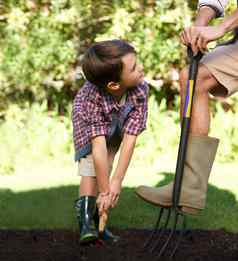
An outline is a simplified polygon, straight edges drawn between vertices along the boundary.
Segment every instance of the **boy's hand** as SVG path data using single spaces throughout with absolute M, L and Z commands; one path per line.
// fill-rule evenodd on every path
M 116 178 L 112 178 L 111 182 L 110 183 L 110 191 L 111 203 L 112 207 L 115 207 L 118 201 L 121 190 L 122 182 L 120 179 Z
M 100 215 L 104 212 L 107 212 L 109 208 L 111 208 L 112 203 L 111 202 L 111 196 L 109 192 L 104 192 L 106 193 L 99 193 L 97 200 L 97 204 L 99 212 L 99 216 Z

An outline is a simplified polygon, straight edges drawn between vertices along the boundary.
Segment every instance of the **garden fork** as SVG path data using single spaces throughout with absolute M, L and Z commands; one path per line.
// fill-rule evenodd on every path
M 202 53 L 198 51 L 198 54 L 194 55 L 192 50 L 189 45 L 187 52 L 188 52 L 188 57 L 190 60 L 189 73 L 189 77 L 187 83 L 185 105 L 184 103 L 183 114 L 181 132 L 177 160 L 175 177 L 173 189 L 172 202 L 172 206 L 167 208 L 163 207 L 160 209 L 158 218 L 155 227 L 150 236 L 144 245 L 144 250 L 148 249 L 150 252 L 154 252 L 155 249 L 159 249 L 158 258 L 159 258 L 164 254 L 170 243 L 172 238 L 176 231 L 177 225 L 181 222 L 181 229 L 179 230 L 179 234 L 178 239 L 171 253 L 170 258 L 172 258 L 180 244 L 182 238 L 186 231 L 186 217 L 185 213 L 180 210 L 179 203 L 185 161 L 189 131 L 191 116 L 193 99 L 199 62 L 202 57 Z M 166 235 L 168 224 L 171 222 L 172 227 L 164 244 L 161 244 L 162 237 Z M 160 221 L 165 218 L 164 224 L 162 226 Z

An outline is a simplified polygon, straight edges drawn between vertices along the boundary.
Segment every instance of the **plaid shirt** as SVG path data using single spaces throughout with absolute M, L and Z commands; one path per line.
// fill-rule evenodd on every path
M 73 135 L 75 151 L 75 160 L 79 160 L 91 152 L 91 138 L 102 135 L 107 137 L 112 134 L 114 115 L 118 120 L 121 133 L 125 133 L 133 135 L 138 135 L 146 128 L 148 93 L 148 87 L 146 81 L 132 89 L 128 90 L 125 104 L 121 106 L 117 103 L 113 96 L 87 81 L 85 83 L 76 96 L 73 103 L 72 119 L 73 125 Z

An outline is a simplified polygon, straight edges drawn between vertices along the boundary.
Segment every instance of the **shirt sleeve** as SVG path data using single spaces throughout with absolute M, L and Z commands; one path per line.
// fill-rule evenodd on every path
M 141 96 L 137 104 L 131 112 L 128 117 L 125 123 L 123 130 L 123 132 L 132 135 L 139 135 L 142 131 L 146 129 L 146 124 L 148 113 L 148 87 L 147 83 L 143 83 L 140 87 L 140 90 L 143 94 L 142 98 Z
M 103 113 L 102 106 L 94 101 L 89 99 L 85 102 L 84 115 L 84 120 L 86 124 L 88 138 L 91 139 L 97 136 L 104 136 L 107 134 L 107 130 L 105 121 Z
M 229 0 L 199 0 L 198 3 L 198 9 L 204 6 L 208 6 L 212 8 L 216 13 L 216 17 L 224 16 L 224 12 L 225 8 L 229 2 Z

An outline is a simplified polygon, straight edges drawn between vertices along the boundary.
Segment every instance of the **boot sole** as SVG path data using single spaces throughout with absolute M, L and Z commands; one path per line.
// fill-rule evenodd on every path
M 161 203 L 154 202 L 144 197 L 136 191 L 135 190 L 136 195 L 137 195 L 142 199 L 148 203 L 153 204 L 153 205 L 165 208 L 170 208 L 171 206 L 171 204 L 170 203 L 166 204 L 165 203 L 161 204 Z
M 201 209 L 196 209 L 191 207 L 183 206 L 179 208 L 181 209 L 181 211 L 186 214 L 195 215 L 199 215 L 201 211 Z
M 95 242 L 98 238 L 97 236 L 91 234 L 87 234 L 85 235 L 81 238 L 80 239 L 80 244 L 86 244 L 91 242 Z
M 200 214 L 201 210 L 202 209 L 198 209 L 190 207 L 185 206 L 181 206 L 179 207 L 181 212 L 186 213 L 184 214 L 196 215 Z M 135 191 L 136 194 L 142 199 L 148 203 L 164 208 L 170 208 L 172 207 L 171 203 L 162 203 L 164 204 L 160 203 L 151 201 L 141 195 Z

